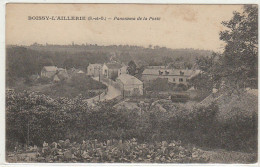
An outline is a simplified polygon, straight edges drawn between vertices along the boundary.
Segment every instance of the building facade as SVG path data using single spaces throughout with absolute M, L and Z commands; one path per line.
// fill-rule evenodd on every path
M 52 78 L 56 73 L 57 75 L 58 69 L 56 66 L 44 66 L 42 70 L 41 71 L 41 77 Z
M 150 82 L 158 78 L 163 78 L 167 79 L 169 83 L 178 84 L 182 84 L 186 85 L 188 84 L 190 79 L 200 73 L 200 70 L 181 69 L 177 69 L 159 68 L 147 68 L 143 71 L 142 76 L 142 80 L 147 83 L 148 82 Z
M 118 76 L 122 75 L 123 74 L 127 74 L 128 73 L 127 70 L 127 66 L 121 66 L 123 67 L 119 69 L 118 72 Z
M 94 76 L 92 77 L 97 77 L 101 74 L 102 70 L 102 65 L 100 64 L 89 64 L 89 66 L 87 68 L 87 75 Z
M 118 72 L 122 67 L 122 65 L 117 63 L 105 63 L 102 68 L 102 74 L 105 78 L 114 79 L 118 77 Z
M 138 79 L 135 77 L 128 74 L 121 74 L 116 80 L 117 83 L 119 83 L 121 91 L 121 94 L 124 96 L 122 97 L 137 96 L 142 96 L 143 94 L 143 82 Z

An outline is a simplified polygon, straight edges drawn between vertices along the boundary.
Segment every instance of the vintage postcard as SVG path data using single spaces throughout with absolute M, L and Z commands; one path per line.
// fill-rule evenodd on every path
M 6 132 L 6 163 L 142 163 L 191 164 L 195 163 L 206 164 L 218 163 L 227 164 L 256 164 L 258 160 L 258 17 L 258 4 L 215 5 L 191 4 L 82 4 L 6 3 L 6 72 L 5 108 Z

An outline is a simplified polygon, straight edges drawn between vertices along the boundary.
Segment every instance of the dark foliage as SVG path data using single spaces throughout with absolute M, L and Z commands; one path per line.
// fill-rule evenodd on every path
M 203 72 L 200 77 L 200 80 L 195 80 L 195 85 L 204 85 L 207 83 L 206 89 L 218 88 L 220 87 L 230 89 L 241 89 L 248 87 L 256 89 L 257 88 L 258 64 L 258 5 L 244 5 L 244 9 L 242 13 L 234 12 L 231 20 L 222 22 L 222 23 L 226 28 L 226 30 L 220 32 L 220 39 L 226 43 L 223 54 L 217 54 L 215 53 L 208 57 L 204 57 L 198 58 L 196 62 L 198 66 Z
M 14 149 L 14 143 L 18 142 L 22 144 L 40 145 L 45 141 L 49 143 L 55 141 L 65 139 L 69 139 L 73 141 L 80 142 L 85 139 L 97 139 L 100 141 L 105 141 L 111 139 L 124 140 L 136 138 L 141 142 L 181 140 L 185 143 L 192 143 L 200 146 L 214 148 L 223 148 L 232 150 L 247 151 L 256 151 L 257 141 L 257 115 L 251 117 L 241 116 L 235 117 L 231 120 L 225 123 L 219 122 L 216 118 L 218 108 L 213 104 L 208 107 L 200 107 L 189 110 L 178 108 L 170 108 L 165 112 L 150 109 L 146 107 L 139 111 L 131 111 L 123 109 L 119 111 L 115 110 L 110 103 L 100 103 L 97 107 L 93 108 L 89 106 L 83 100 L 81 96 L 73 99 L 59 98 L 55 100 L 43 95 L 25 92 L 21 93 L 7 92 L 6 105 L 6 134 L 7 150 Z
M 136 73 L 136 67 L 137 67 L 134 61 L 130 61 L 128 64 L 127 70 L 129 74 L 134 76 Z

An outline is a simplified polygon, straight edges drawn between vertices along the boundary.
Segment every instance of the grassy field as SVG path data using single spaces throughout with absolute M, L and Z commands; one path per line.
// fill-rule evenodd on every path
M 14 88 L 15 90 L 20 91 L 26 90 L 30 91 L 37 92 L 47 95 L 53 98 L 64 97 L 73 98 L 79 95 L 83 96 L 85 98 L 90 98 L 102 93 L 107 87 L 107 86 L 95 80 L 90 77 L 83 75 L 81 76 L 74 76 L 66 80 L 54 83 L 54 82 L 43 83 L 35 82 L 28 84 L 22 81 L 17 82 Z

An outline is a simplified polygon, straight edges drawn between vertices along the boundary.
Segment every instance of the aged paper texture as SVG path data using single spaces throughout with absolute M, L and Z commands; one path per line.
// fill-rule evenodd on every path
M 199 163 L 249 164 L 257 162 L 258 101 L 258 5 L 253 4 L 241 5 L 209 5 L 147 4 L 66 4 L 6 3 L 6 105 L 5 110 L 6 130 L 6 162 L 11 163 L 145 163 L 166 163 L 173 164 L 184 163 L 188 164 Z

